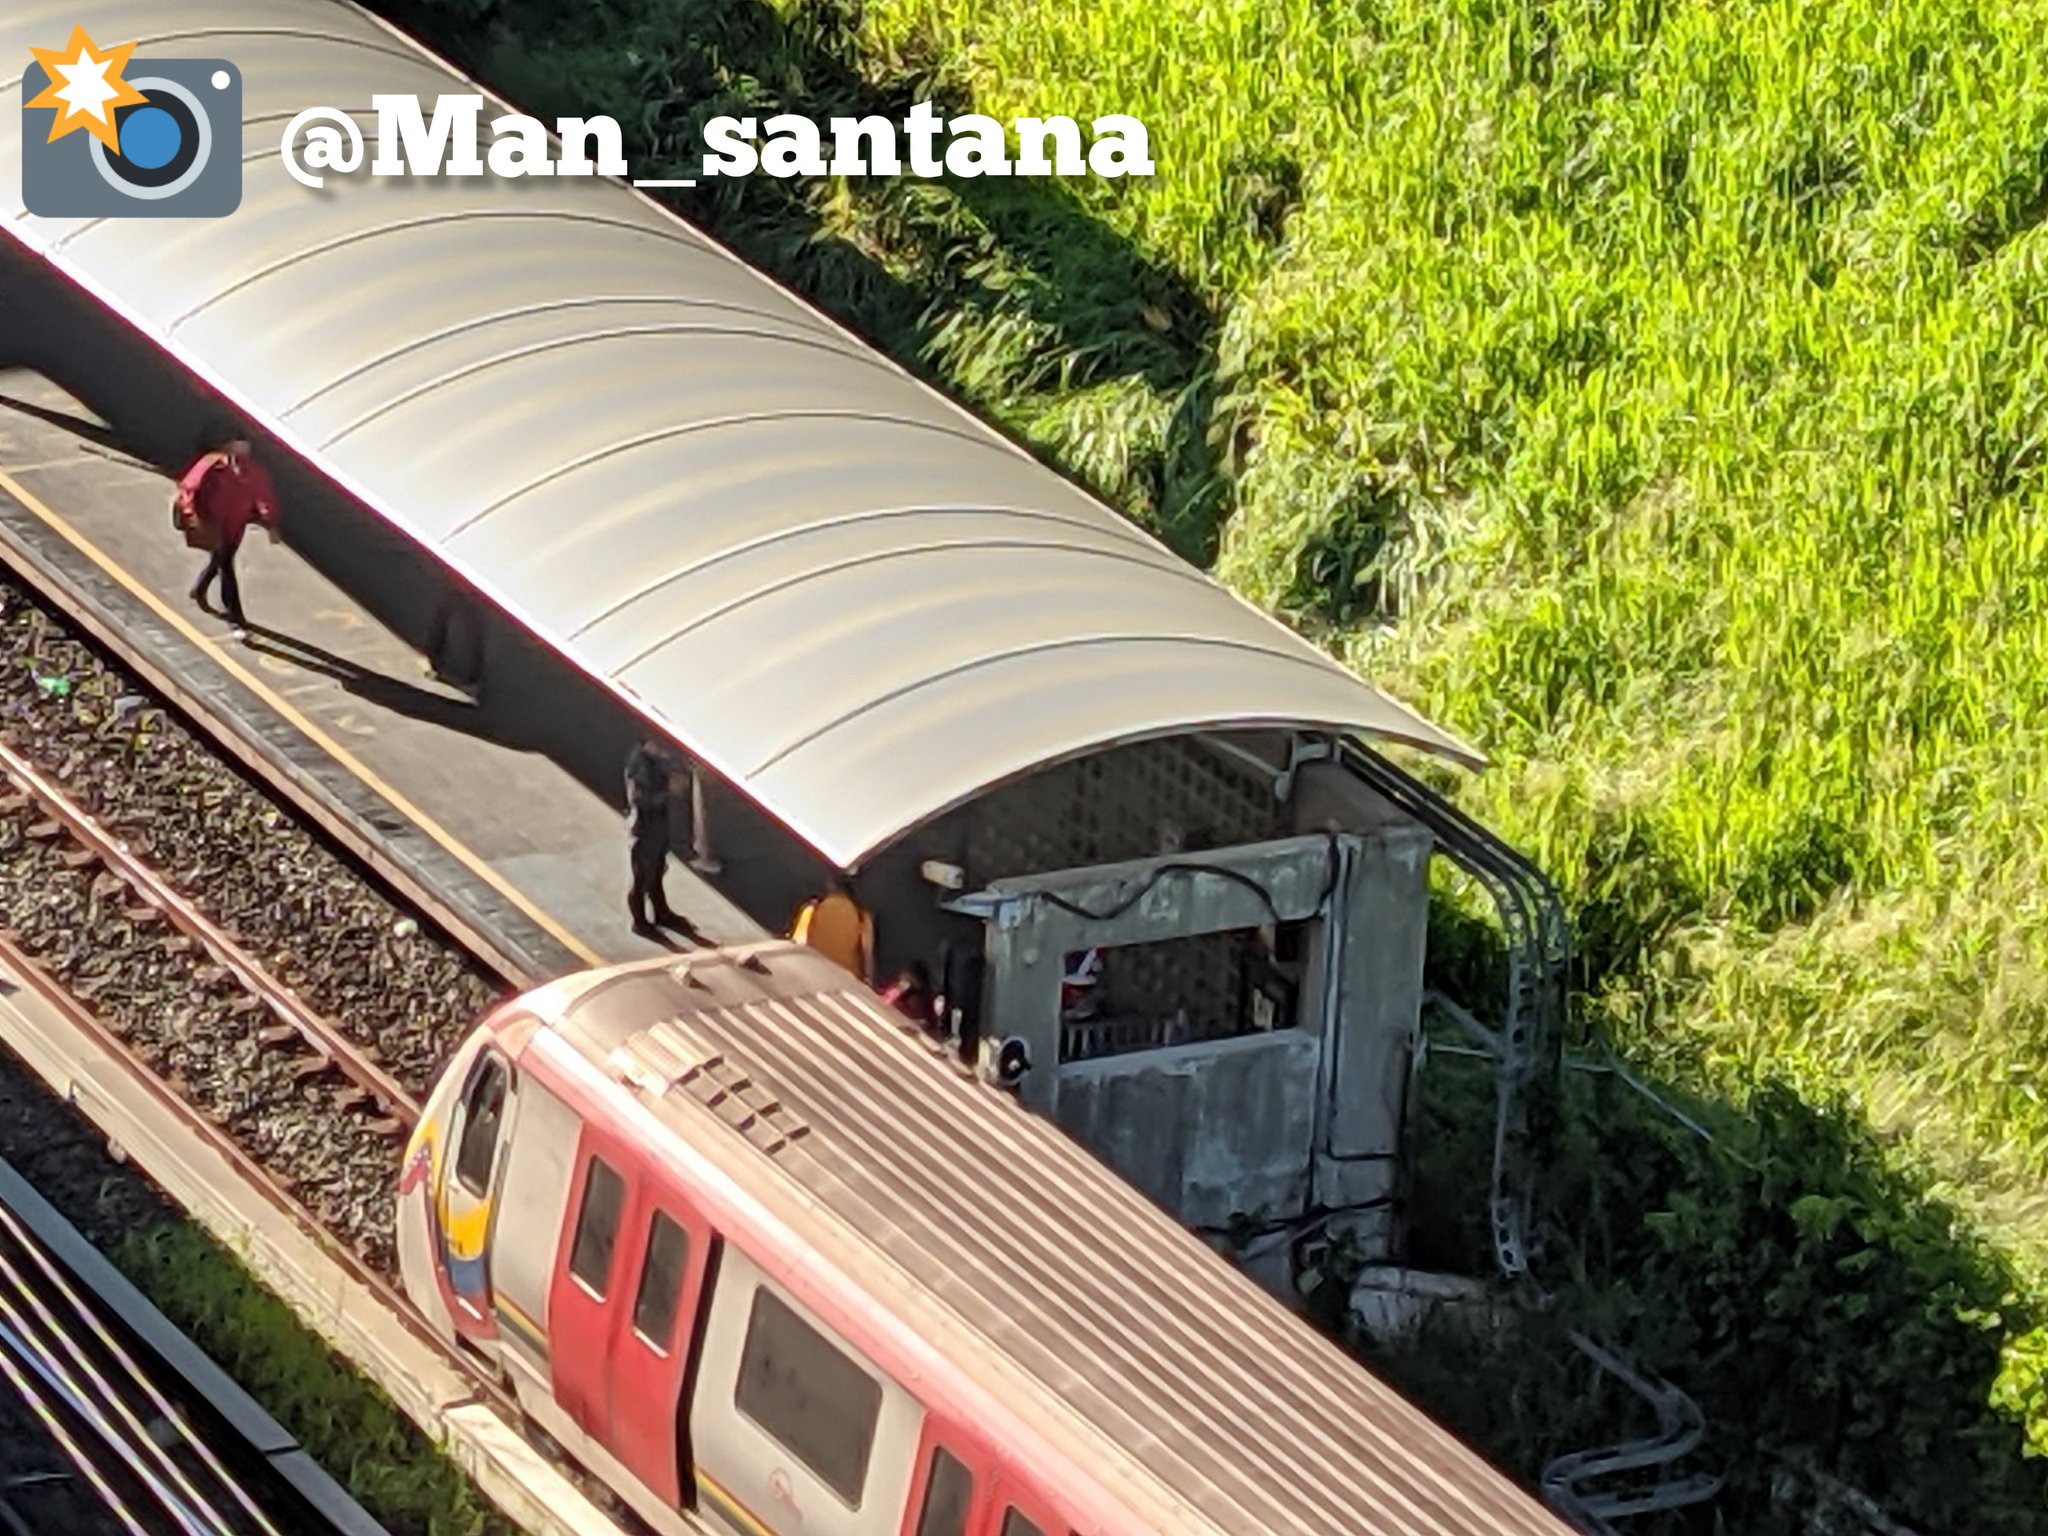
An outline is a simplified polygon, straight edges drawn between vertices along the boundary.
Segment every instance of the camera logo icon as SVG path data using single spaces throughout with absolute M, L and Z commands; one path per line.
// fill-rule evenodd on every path
M 242 79 L 236 67 L 225 59 L 130 59 L 134 43 L 102 50 L 78 27 L 65 49 L 32 49 L 36 60 L 23 74 L 23 198 L 29 213 L 44 217 L 222 217 L 239 207 L 242 188 Z

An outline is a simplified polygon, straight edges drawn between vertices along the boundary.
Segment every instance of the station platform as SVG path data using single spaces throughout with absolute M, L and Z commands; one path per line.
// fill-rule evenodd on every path
M 622 770 L 634 723 L 623 718 L 592 726 L 589 701 L 551 696 L 519 656 L 487 659 L 480 702 L 429 679 L 422 654 L 366 603 L 297 552 L 291 477 L 279 478 L 284 542 L 252 529 L 237 560 L 250 635 L 236 642 L 224 617 L 198 609 L 187 594 L 205 558 L 186 548 L 168 521 L 173 472 L 127 447 L 133 439 L 37 371 L 0 367 L 0 559 L 75 614 L 110 649 L 147 658 L 148 681 L 209 719 L 211 733 L 253 766 L 282 768 L 304 809 L 408 894 L 431 892 L 459 937 L 481 945 L 515 979 L 526 983 L 572 970 L 691 946 L 688 938 L 646 939 L 633 933 L 625 904 L 628 877 Z M 712 944 L 760 938 L 763 927 L 728 895 L 672 856 L 666 884 L 671 905 Z M 746 853 L 742 868 L 777 896 L 816 877 L 773 840 Z M 394 546 L 371 569 L 409 560 L 427 570 L 402 573 L 416 589 L 436 580 L 429 556 Z M 676 834 L 688 837 L 686 796 Z

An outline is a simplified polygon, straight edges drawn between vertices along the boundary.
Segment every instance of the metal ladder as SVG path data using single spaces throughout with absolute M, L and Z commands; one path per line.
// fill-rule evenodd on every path
M 1483 1044 L 1496 1063 L 1496 1118 L 1489 1202 L 1490 1225 L 1497 1265 L 1509 1280 L 1528 1276 L 1532 1211 L 1539 1160 L 1531 1125 L 1531 1090 L 1553 1089 L 1561 1067 L 1566 1030 L 1566 989 L 1571 953 L 1569 920 L 1556 887 L 1531 861 L 1416 779 L 1354 742 L 1340 747 L 1341 761 L 1352 774 L 1402 812 L 1429 829 L 1444 854 L 1486 891 L 1496 907 L 1505 939 L 1507 975 L 1499 1027 L 1490 1028 L 1447 999 L 1432 997 L 1434 1005 Z M 1611 1520 L 1694 1504 L 1717 1493 L 1722 1480 L 1709 1475 L 1656 1475 L 1694 1450 L 1704 1433 L 1704 1420 L 1693 1401 L 1673 1385 L 1643 1377 L 1613 1350 L 1575 1334 L 1572 1341 L 1595 1365 L 1651 1406 L 1660 1431 L 1653 1437 L 1558 1457 L 1545 1468 L 1542 1480 L 1546 1501 L 1588 1536 L 1617 1536 Z
M 1564 1044 L 1566 978 L 1571 957 L 1569 921 L 1556 887 L 1531 861 L 1427 786 L 1360 745 L 1346 741 L 1339 758 L 1350 773 L 1406 815 L 1428 828 L 1442 852 L 1485 890 L 1497 909 L 1505 940 L 1507 975 L 1499 1026 L 1490 1030 L 1464 1015 L 1458 1021 L 1483 1039 L 1496 1060 L 1497 1103 L 1488 1220 L 1498 1267 L 1509 1279 L 1525 1274 L 1529 1268 L 1531 1215 L 1538 1160 L 1532 1141 L 1531 1092 L 1555 1079 Z

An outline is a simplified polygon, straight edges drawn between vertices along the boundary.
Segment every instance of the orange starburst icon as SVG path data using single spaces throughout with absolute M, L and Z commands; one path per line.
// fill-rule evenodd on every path
M 120 106 L 145 103 L 146 97 L 127 83 L 121 74 L 137 44 L 133 42 L 103 51 L 76 25 L 68 46 L 60 50 L 29 49 L 50 80 L 43 91 L 25 104 L 29 108 L 54 108 L 56 114 L 49 137 L 50 143 L 82 128 L 118 154 L 120 148 L 114 110 Z

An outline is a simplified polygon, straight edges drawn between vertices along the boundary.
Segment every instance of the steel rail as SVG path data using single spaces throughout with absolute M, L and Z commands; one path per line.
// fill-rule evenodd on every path
M 66 1284 L 6 1209 L 0 1206 L 0 1223 L 26 1258 L 20 1261 L 0 1242 L 0 1275 L 26 1310 L 0 1293 L 0 1313 L 21 1337 L 32 1342 L 44 1355 L 46 1377 L 56 1377 L 91 1412 L 90 1421 L 100 1437 L 129 1463 L 172 1517 L 200 1534 L 233 1528 L 218 1503 L 224 1490 L 267 1536 L 281 1536 L 275 1526 L 212 1454 L 185 1416 L 161 1393 Z M 197 1478 L 172 1456 L 173 1445 L 191 1451 L 204 1467 L 204 1478 Z M 155 1415 L 175 1436 L 168 1444 L 147 1426 L 138 1408 Z M 111 1365 L 104 1368 L 82 1341 L 81 1331 L 107 1350 Z M 31 1283 L 30 1265 L 44 1270 L 44 1286 Z M 197 1484 L 207 1478 L 219 1485 L 208 1492 Z
M 232 1536 L 211 1505 L 191 1497 L 192 1489 L 173 1489 L 154 1463 L 163 1456 L 162 1448 L 144 1433 L 115 1422 L 126 1407 L 111 1393 L 96 1397 L 67 1367 L 60 1357 L 61 1343 L 32 1328 L 11 1301 L 6 1287 L 0 1287 L 0 1346 L 10 1350 L 114 1462 L 145 1491 L 145 1504 L 156 1508 L 185 1536 Z M 0 1276 L 13 1281 L 2 1265 Z
M 207 916 L 16 751 L 0 741 L 0 771 L 25 801 L 37 807 L 175 928 L 226 968 L 317 1056 L 387 1108 L 394 1130 L 409 1130 L 421 1113 L 420 1101 L 336 1025 L 308 1007 L 220 924 Z
M 613 1497 L 587 1470 L 576 1466 L 529 1419 L 509 1386 L 473 1355 L 431 1331 L 409 1301 L 385 1275 L 370 1266 L 228 1132 L 187 1101 L 127 1041 L 29 955 L 6 928 L 0 926 L 0 975 L 56 1013 L 87 1050 L 102 1053 L 127 1081 L 200 1149 L 220 1159 L 247 1190 L 289 1221 L 340 1271 L 344 1285 L 354 1288 L 349 1307 L 358 1311 L 355 1296 L 454 1371 L 467 1396 L 443 1403 L 444 1410 L 468 1404 L 491 1412 L 502 1426 L 552 1463 L 556 1471 L 596 1504 Z M 334 1305 L 338 1291 L 323 1286 L 323 1306 Z M 0 1375 L 12 1364 L 0 1350 Z M 0 1531 L 5 1531 L 5 1514 L 0 1512 Z
M 146 1492 L 148 1499 L 188 1536 L 207 1536 L 226 1527 L 211 1506 L 201 1497 L 107 1381 L 95 1371 L 75 1369 L 61 1329 L 45 1313 L 32 1320 L 16 1302 L 17 1295 L 34 1301 L 24 1279 L 9 1261 L 0 1262 L 0 1338 L 72 1414 Z
M 112 659 L 114 667 L 153 692 L 212 756 L 251 775 L 278 804 L 290 807 L 448 936 L 506 986 L 520 990 L 548 980 L 555 972 L 507 949 L 397 855 L 383 842 L 377 815 L 363 816 L 346 810 L 307 778 L 284 770 L 251 735 L 239 729 L 178 670 L 142 644 L 44 556 L 12 539 L 0 539 L 0 569 L 11 575 L 49 612 Z
M 19 1247 L 85 1332 L 100 1346 L 147 1403 L 179 1436 L 208 1472 L 225 1488 L 255 1524 L 271 1536 L 281 1536 L 273 1522 L 218 1458 L 203 1437 L 195 1433 L 186 1414 L 162 1392 L 12 1209 L 0 1202 L 0 1229 Z M 74 1357 L 91 1370 L 88 1353 L 66 1332 L 60 1335 Z M 11 1273 L 11 1265 L 0 1247 L 0 1269 Z M 183 1476 L 162 1447 L 158 1447 L 175 1475 Z M 138 1422 L 134 1427 L 153 1445 L 158 1444 Z M 33 1297 L 26 1283 L 16 1282 L 19 1289 Z
M 134 1536 L 149 1536 L 120 1495 L 107 1481 L 95 1462 L 78 1444 L 64 1425 L 61 1416 L 44 1397 L 24 1370 L 28 1362 L 17 1365 L 14 1353 L 4 1342 L 0 1342 L 0 1372 L 58 1445 L 70 1459 L 110 1512 Z

